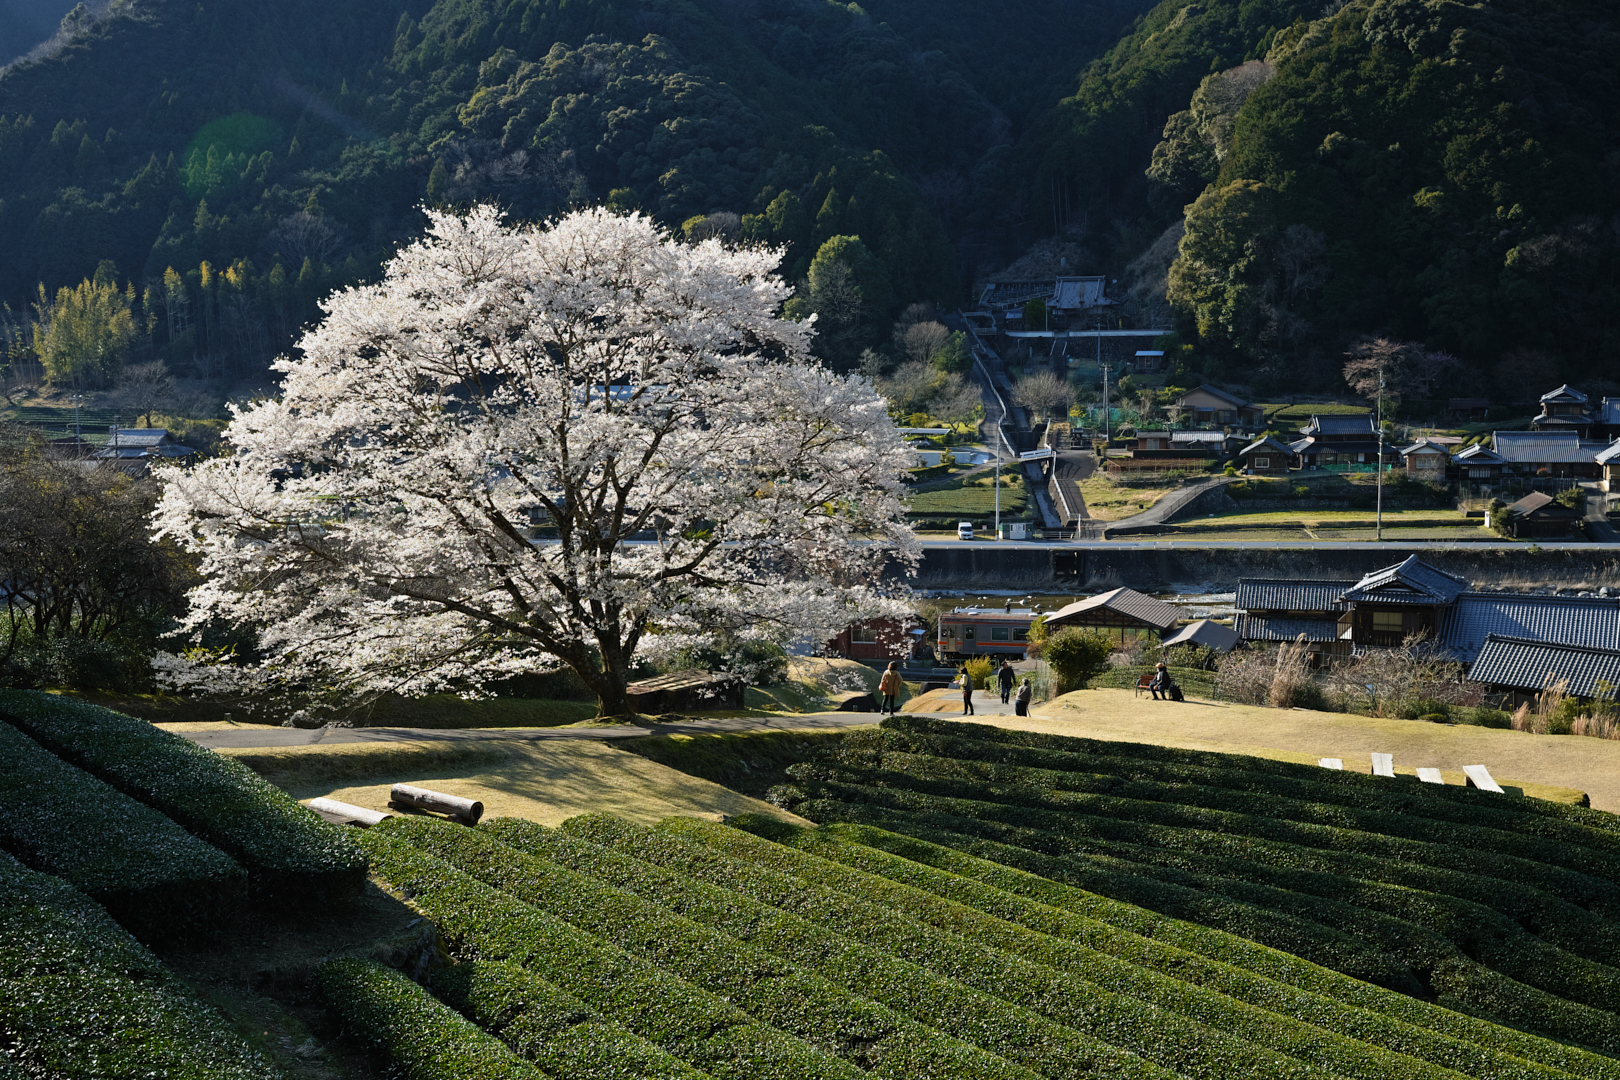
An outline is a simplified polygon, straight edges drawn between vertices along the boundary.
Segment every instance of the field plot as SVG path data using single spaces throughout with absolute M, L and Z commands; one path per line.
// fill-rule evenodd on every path
M 777 800 L 813 821 L 878 826 L 1257 941 L 1416 998 L 1612 1054 L 1620 1053 L 1620 828 L 1613 815 L 1556 803 L 1342 773 L 1270 760 L 1047 735 L 914 717 L 886 720 L 883 729 L 852 733 L 832 761 L 794 766 Z
M 1215 929 L 1187 923 L 952 849 L 869 827 L 804 828 L 762 817 L 741 819 L 754 832 L 684 817 L 649 826 L 606 815 L 587 815 L 553 828 L 519 820 L 488 820 L 474 830 L 428 819 L 394 819 L 364 834 L 377 878 L 436 923 L 456 962 L 432 979 L 437 996 L 483 1029 L 468 1036 L 472 1053 L 487 1033 L 555 1077 L 872 1077 L 1031 1078 L 1040 1077 L 1203 1078 L 1620 1078 L 1620 1061 L 1465 1015 L 1352 978 Z M 403 1030 L 379 993 L 369 1006 L 378 1030 Z M 423 1000 L 399 987 L 401 1017 L 423 1013 Z

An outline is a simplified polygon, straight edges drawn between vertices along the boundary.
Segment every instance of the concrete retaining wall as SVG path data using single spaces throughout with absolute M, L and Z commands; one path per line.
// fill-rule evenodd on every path
M 1428 563 L 1480 586 L 1593 588 L 1620 585 L 1620 553 L 1611 548 L 1544 550 L 1477 548 L 1418 549 L 1391 543 L 1352 549 L 1272 548 L 1167 548 L 1147 549 L 1010 544 L 989 550 L 955 546 L 927 547 L 913 587 L 925 589 L 991 589 L 1096 590 L 1125 586 L 1144 591 L 1161 591 L 1193 586 L 1231 587 L 1242 577 L 1317 578 L 1352 578 L 1401 561 L 1414 553 Z

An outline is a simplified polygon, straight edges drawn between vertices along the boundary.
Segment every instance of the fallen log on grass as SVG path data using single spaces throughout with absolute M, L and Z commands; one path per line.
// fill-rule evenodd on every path
M 391 789 L 390 806 L 425 810 L 449 815 L 469 825 L 476 824 L 484 813 L 483 803 L 406 784 L 396 784 Z

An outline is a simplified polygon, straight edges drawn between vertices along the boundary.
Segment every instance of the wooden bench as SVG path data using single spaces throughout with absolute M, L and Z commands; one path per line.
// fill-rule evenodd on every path
M 1384 753 L 1371 753 L 1373 775 L 1392 778 L 1396 775 L 1393 768 L 1392 754 Z
M 1486 766 L 1481 764 L 1464 766 L 1463 771 L 1466 777 L 1466 785 L 1497 793 L 1505 793 L 1503 788 L 1492 778 Z
M 1135 686 L 1134 692 L 1134 696 L 1139 696 L 1145 691 L 1149 691 L 1153 688 L 1151 687 L 1153 676 L 1151 673 L 1140 676 Z

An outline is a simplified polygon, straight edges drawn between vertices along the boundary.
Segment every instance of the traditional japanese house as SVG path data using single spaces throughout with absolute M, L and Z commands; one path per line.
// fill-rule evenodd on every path
M 1272 436 L 1267 436 L 1243 448 L 1238 453 L 1239 467 L 1252 474 L 1274 476 L 1286 475 L 1295 462 L 1295 456 L 1291 447 Z
M 1302 579 L 1240 579 L 1235 593 L 1234 605 L 1239 611 L 1233 628 L 1244 641 L 1274 643 L 1304 641 L 1315 662 L 1334 656 L 1349 656 L 1351 649 L 1349 641 L 1340 641 L 1339 618 L 1350 610 L 1350 605 L 1342 599 L 1343 594 L 1358 583 L 1353 580 Z
M 1580 438 L 1572 428 L 1526 432 L 1497 431 L 1492 435 L 1492 450 L 1503 459 L 1503 475 L 1525 478 L 1597 478 L 1600 471 L 1595 457 L 1609 444 Z
M 1586 437 L 1591 431 L 1595 422 L 1588 398 L 1585 394 L 1571 388 L 1567 384 L 1540 396 L 1541 413 L 1532 419 L 1532 428 L 1536 431 L 1572 431 L 1580 438 Z
M 1447 446 L 1424 438 L 1399 451 L 1403 460 L 1406 474 L 1409 479 L 1439 483 L 1446 481 L 1451 458 Z
M 1528 700 L 1549 687 L 1560 684 L 1570 695 L 1614 702 L 1620 683 L 1620 649 L 1558 643 L 1496 634 L 1486 638 L 1468 671 L 1469 681 L 1483 684 L 1494 692 L 1508 695 L 1515 702 Z

